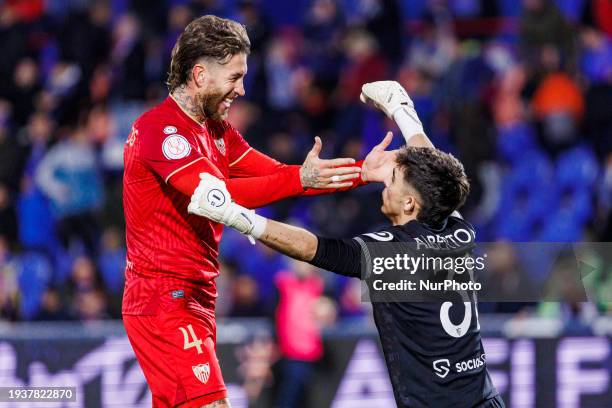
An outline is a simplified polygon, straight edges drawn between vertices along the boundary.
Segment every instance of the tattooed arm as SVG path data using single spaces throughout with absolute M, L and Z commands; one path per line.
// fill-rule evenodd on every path
M 231 405 L 228 398 L 223 398 L 225 399 L 218 400 L 208 404 L 203 405 L 201 408 L 231 408 Z
M 322 147 L 321 139 L 317 136 L 313 147 L 308 154 L 300 169 L 300 178 L 303 188 L 326 189 L 330 189 L 347 188 L 352 186 L 355 179 L 359 179 L 361 171 L 360 167 L 355 165 L 355 160 L 350 158 L 324 159 L 318 158 Z

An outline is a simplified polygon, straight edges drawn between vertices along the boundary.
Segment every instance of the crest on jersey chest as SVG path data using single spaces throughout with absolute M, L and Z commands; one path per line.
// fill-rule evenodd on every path
M 216 138 L 215 137 L 214 142 L 217 148 L 224 157 L 226 154 L 226 148 L 225 143 L 223 138 Z

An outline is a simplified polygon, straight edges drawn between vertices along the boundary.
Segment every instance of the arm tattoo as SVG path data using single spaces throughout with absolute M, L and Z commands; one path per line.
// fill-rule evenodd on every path
M 303 188 L 314 187 L 317 185 L 319 176 L 319 169 L 310 165 L 311 164 L 305 164 L 300 169 L 300 177 Z
M 231 406 L 228 399 L 224 398 L 205 405 L 200 408 L 231 408 Z

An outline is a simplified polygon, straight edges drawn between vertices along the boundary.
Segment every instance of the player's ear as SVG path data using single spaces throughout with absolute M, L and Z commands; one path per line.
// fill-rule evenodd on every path
M 196 87 L 197 88 L 201 88 L 205 85 L 206 75 L 208 74 L 206 66 L 202 63 L 196 63 L 193 67 L 191 73 L 191 77 Z
M 406 214 L 410 215 L 416 212 L 417 210 L 417 203 L 416 198 L 412 195 L 408 194 L 410 195 L 407 195 L 404 201 L 404 206 L 403 210 Z

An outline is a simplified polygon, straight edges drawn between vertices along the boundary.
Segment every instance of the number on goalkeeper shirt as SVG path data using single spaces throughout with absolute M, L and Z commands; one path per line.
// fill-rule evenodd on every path
M 193 328 L 190 323 L 187 328 L 181 327 L 179 328 L 183 334 L 184 338 L 184 350 L 186 350 L 195 347 L 197 350 L 198 354 L 202 354 L 202 340 L 196 337 Z M 191 335 L 192 341 L 188 340 Z

